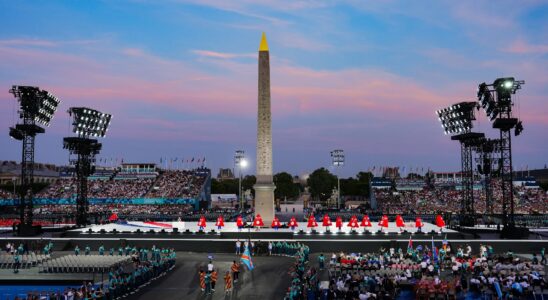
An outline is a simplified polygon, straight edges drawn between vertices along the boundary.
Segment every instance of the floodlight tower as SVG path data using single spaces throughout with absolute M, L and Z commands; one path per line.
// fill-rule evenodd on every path
M 516 80 L 511 76 L 506 78 L 497 78 L 491 86 L 483 82 L 479 86 L 477 96 L 480 104 L 485 110 L 486 114 L 493 123 L 493 128 L 500 130 L 500 142 L 499 147 L 501 159 L 500 158 L 501 167 L 500 174 L 502 181 L 502 193 L 503 221 L 505 228 L 503 235 L 507 233 L 520 235 L 522 233 L 526 233 L 515 229 L 514 212 L 513 189 L 512 153 L 511 144 L 511 130 L 513 129 L 516 137 L 523 131 L 523 126 L 521 121 L 513 117 L 512 112 L 513 103 L 512 96 L 517 90 L 521 89 L 521 85 L 525 83 L 524 81 Z M 508 206 L 510 206 L 510 210 L 508 213 Z
M 494 153 L 499 152 L 500 139 L 481 139 L 481 140 L 475 150 L 479 155 L 476 159 L 477 166 L 477 170 L 479 174 L 483 175 L 484 180 L 485 200 L 486 213 L 493 215 L 492 214 L 494 213 L 493 208 L 493 195 L 491 185 L 491 178 L 497 175 L 500 171 L 500 163 L 495 169 L 495 161 L 499 161 L 494 158 Z
M 9 92 L 17 98 L 20 104 L 19 116 L 23 122 L 22 124 L 16 124 L 15 127 L 10 127 L 9 136 L 15 139 L 22 141 L 21 182 L 20 193 L 19 210 L 20 216 L 19 235 L 32 235 L 35 231 L 32 226 L 33 220 L 33 193 L 32 188 L 34 180 L 34 158 L 35 138 L 36 134 L 45 133 L 45 129 L 35 123 L 40 123 L 48 127 L 60 102 L 60 100 L 45 90 L 41 90 L 37 87 L 27 86 L 12 86 Z
M 345 161 L 345 157 L 344 150 L 340 149 L 337 149 L 330 152 L 330 153 L 332 160 L 332 164 L 335 168 L 339 169 L 340 167 L 344 166 Z M 338 193 L 337 202 L 337 209 L 340 209 L 341 201 L 340 179 L 340 174 L 337 174 L 337 182 L 338 186 L 337 189 Z
M 73 131 L 78 136 L 74 137 L 65 137 L 63 140 L 63 148 L 69 150 L 70 155 L 76 155 L 75 159 L 69 160 L 75 167 L 77 179 L 77 226 L 85 226 L 88 222 L 87 177 L 95 172 L 95 156 L 99 153 L 102 148 L 102 144 L 95 139 L 89 137 L 105 137 L 113 115 L 102 113 L 96 110 L 83 107 L 73 107 L 68 110 L 69 115 L 73 117 Z
M 462 195 L 460 217 L 460 226 L 473 226 L 475 222 L 474 213 L 475 215 L 474 207 L 473 186 L 474 176 L 472 162 L 472 150 L 485 135 L 482 133 L 471 132 L 473 126 L 472 121 L 475 120 L 474 110 L 477 106 L 477 102 L 460 102 L 449 107 L 436 111 L 438 118 L 441 122 L 443 128 L 446 135 L 451 134 L 451 140 L 456 140 L 460 142 L 461 146 L 461 175 Z

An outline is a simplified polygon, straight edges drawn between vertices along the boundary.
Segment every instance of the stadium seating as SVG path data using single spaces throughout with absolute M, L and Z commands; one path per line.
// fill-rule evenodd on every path
M 131 263 L 131 257 L 127 256 L 114 256 L 92 255 L 68 255 L 47 261 L 46 261 L 39 266 L 39 271 L 43 273 L 86 273 L 107 272 L 112 268 L 126 265 Z
M 21 263 L 20 268 L 23 269 L 33 267 L 45 262 L 51 259 L 50 255 L 37 254 L 30 252 L 32 253 L 21 255 Z M 7 254 L 0 254 L 0 269 L 14 269 L 14 256 Z

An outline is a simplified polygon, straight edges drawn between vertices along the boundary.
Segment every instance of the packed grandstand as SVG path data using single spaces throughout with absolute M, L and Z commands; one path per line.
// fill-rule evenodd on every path
M 374 195 L 379 207 L 378 210 L 393 214 L 434 214 L 441 211 L 456 213 L 460 212 L 460 200 L 462 196 L 461 191 L 454 187 L 450 188 L 437 186 L 429 187 L 424 186 L 419 189 L 409 190 L 387 189 L 374 189 Z M 514 185 L 515 213 L 521 214 L 548 213 L 548 197 L 545 191 L 538 187 L 532 188 L 522 185 Z M 491 188 L 493 192 L 493 209 L 492 213 L 498 214 L 502 213 L 502 189 L 500 180 L 492 180 L 491 184 Z M 490 213 L 486 207 L 485 192 L 478 183 L 480 189 L 474 189 L 474 209 L 478 214 Z
M 137 220 L 196 220 L 199 214 L 205 214 L 208 220 L 215 220 L 220 212 L 228 220 L 234 219 L 237 207 L 225 207 L 217 210 L 209 198 L 210 186 L 210 173 L 208 169 L 182 170 L 164 170 L 147 167 L 132 169 L 127 167 L 111 168 L 99 168 L 88 180 L 88 189 L 89 211 L 92 221 L 101 222 L 107 220 L 112 213 L 116 214 L 122 218 Z M 461 193 L 457 182 L 446 181 L 430 184 L 421 179 L 402 179 L 374 178 L 372 182 L 372 191 L 371 198 L 375 200 L 376 207 L 371 203 L 358 213 L 367 213 L 373 216 L 381 214 L 401 214 L 411 219 L 418 214 L 426 219 L 438 213 L 452 213 L 456 215 L 460 210 Z M 61 171 L 59 178 L 35 194 L 34 205 L 35 220 L 46 225 L 50 223 L 73 223 L 77 188 L 75 179 L 70 172 Z M 528 216 L 548 214 L 548 195 L 537 184 L 514 184 L 515 213 Z M 474 209 L 478 215 L 502 213 L 501 198 L 501 180 L 493 179 L 490 184 L 493 192 L 492 211 L 487 210 L 483 184 L 479 181 L 475 182 L 474 197 L 475 195 Z M 0 202 L 4 212 L 2 223 L 11 224 L 11 221 L 17 219 L 17 211 L 13 205 L 18 197 L 6 189 L 0 189 Z M 337 212 L 344 219 L 348 219 L 358 211 L 349 209 Z M 198 205 L 202 201 L 210 204 L 203 206 Z M 488 222 L 479 220 L 479 224 Z
M 209 190 L 209 173 L 207 169 L 185 170 L 159 170 L 139 172 L 130 172 L 115 168 L 111 169 L 101 169 L 88 178 L 88 198 L 90 215 L 100 221 L 107 219 L 112 212 L 125 217 L 150 219 L 156 216 L 178 218 L 198 209 L 201 202 L 207 201 Z M 61 172 L 61 176 L 55 181 L 34 195 L 34 210 L 35 220 L 43 225 L 50 225 L 50 223 L 73 223 L 77 190 L 77 181 L 69 172 Z M 17 196 L 12 192 L 0 188 L 0 198 L 4 213 L 1 223 L 12 224 L 13 220 L 17 219 L 17 213 L 14 206 Z

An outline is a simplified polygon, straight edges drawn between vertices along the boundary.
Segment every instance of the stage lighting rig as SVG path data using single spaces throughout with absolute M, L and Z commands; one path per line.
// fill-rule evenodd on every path
M 512 156 L 511 145 L 511 130 L 514 129 L 515 136 L 521 135 L 523 129 L 523 125 L 521 121 L 513 117 L 512 113 L 513 101 L 512 97 L 521 87 L 525 82 L 521 80 L 517 80 L 513 77 L 497 78 L 491 85 L 485 83 L 481 83 L 478 88 L 478 101 L 482 107 L 486 103 L 486 114 L 493 123 L 493 128 L 499 129 L 500 133 L 499 147 L 500 155 L 500 175 L 502 179 L 502 193 L 503 221 L 505 229 L 503 235 L 509 237 L 509 236 L 518 237 L 527 235 L 526 230 L 516 229 L 514 219 L 513 184 Z M 510 205 L 510 211 L 507 210 Z
M 63 148 L 68 150 L 71 155 L 77 156 L 69 162 L 75 166 L 78 185 L 77 186 L 77 226 L 85 226 L 88 222 L 87 177 L 95 172 L 95 156 L 101 152 L 102 144 L 98 140 L 90 137 L 105 137 L 113 115 L 108 114 L 92 109 L 84 107 L 73 107 L 68 110 L 69 115 L 73 117 L 73 132 L 78 136 L 74 137 L 65 137 L 63 140 Z
M 500 160 L 495 158 L 494 155 L 499 152 L 500 140 L 496 139 L 481 139 L 478 144 L 474 151 L 480 156 L 476 158 L 478 174 L 483 175 L 484 181 L 484 185 L 486 205 L 486 209 L 487 213 L 493 214 L 493 200 L 491 184 L 491 178 L 498 175 L 500 171 Z M 495 161 L 498 162 L 495 169 Z
M 9 133 L 10 137 L 16 140 L 22 141 L 21 182 L 19 208 L 20 216 L 19 235 L 33 235 L 37 230 L 32 226 L 33 220 L 33 197 L 32 186 L 34 182 L 34 160 L 35 138 L 37 134 L 45 133 L 45 129 L 35 123 L 39 123 L 48 127 L 60 102 L 59 99 L 48 92 L 37 87 L 29 86 L 14 86 L 8 91 L 16 97 L 20 105 L 18 113 L 23 122 L 9 128 Z
M 445 134 L 457 134 L 469 132 L 472 128 L 472 121 L 475 120 L 474 110 L 477 106 L 477 103 L 473 102 L 461 102 L 446 108 L 437 111 L 438 118 L 442 125 Z
M 106 114 L 93 109 L 81 107 L 74 107 L 69 109 L 69 115 L 74 116 L 73 128 L 73 132 L 79 136 L 86 137 L 103 137 L 105 136 L 112 117 L 110 114 Z
M 484 137 L 484 133 L 476 133 L 472 132 L 473 122 L 476 118 L 474 112 L 480 106 L 475 102 L 461 102 L 435 112 L 439 120 L 446 135 L 452 135 L 450 139 L 459 141 L 461 145 L 462 193 L 460 220 L 460 226 L 473 226 L 475 221 L 475 217 L 473 193 L 473 173 L 472 151 Z

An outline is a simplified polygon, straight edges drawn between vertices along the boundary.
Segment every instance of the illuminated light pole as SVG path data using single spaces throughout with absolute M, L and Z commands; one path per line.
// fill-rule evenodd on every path
M 330 152 L 332 160 L 332 165 L 337 169 L 343 166 L 344 166 L 345 161 L 345 157 L 344 150 L 340 149 L 337 149 Z M 337 202 L 337 209 L 340 209 L 341 200 L 340 179 L 340 174 L 337 174 L 337 179 L 338 185 L 337 189 L 338 193 Z
M 247 167 L 248 163 L 246 159 L 245 158 L 245 151 L 243 150 L 236 150 L 234 158 L 234 162 L 235 166 L 238 166 L 239 174 L 239 183 L 238 194 L 240 207 L 240 211 L 243 211 L 244 204 L 244 200 L 242 190 L 242 170 Z

